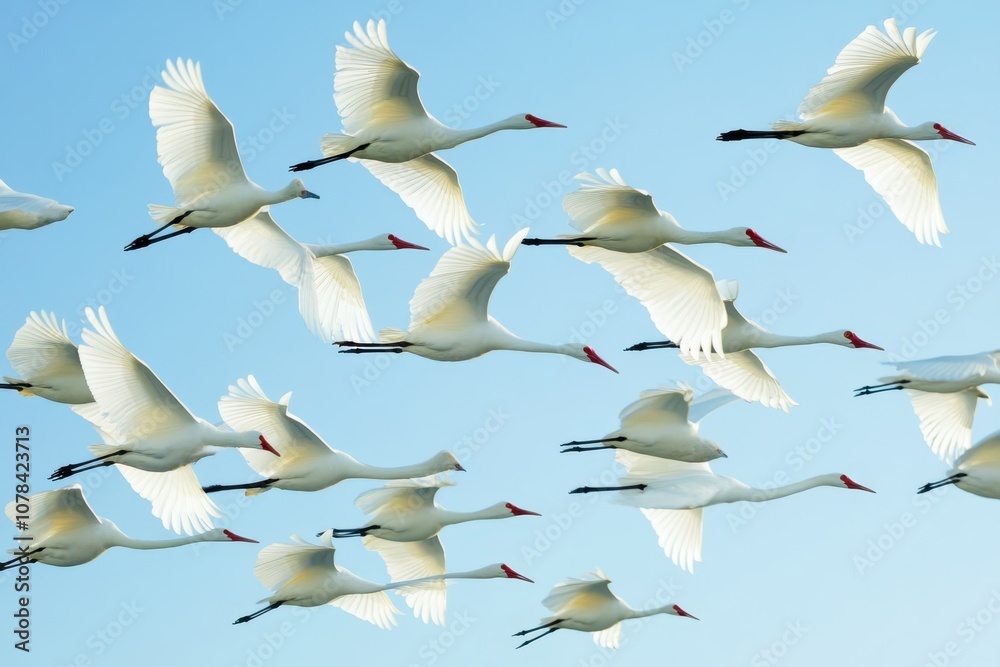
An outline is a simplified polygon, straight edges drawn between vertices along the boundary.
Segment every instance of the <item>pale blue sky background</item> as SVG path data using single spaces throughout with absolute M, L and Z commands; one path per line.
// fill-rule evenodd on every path
M 292 409 L 332 444 L 369 463 L 399 466 L 452 447 L 467 468 L 438 499 L 448 508 L 472 510 L 504 499 L 545 515 L 454 527 L 443 534 L 451 570 L 503 561 L 538 582 L 462 582 L 449 589 L 449 630 L 404 615 L 391 635 L 333 608 L 277 610 L 246 626 L 229 625 L 268 593 L 251 574 L 258 547 L 240 544 L 155 552 L 112 551 L 79 569 L 33 568 L 33 651 L 27 658 L 11 648 L 12 579 L 0 580 L 0 661 L 37 665 L 246 665 L 333 661 L 391 665 L 538 664 L 812 665 L 924 665 L 933 654 L 952 665 L 987 665 L 1000 646 L 1000 583 L 995 560 L 999 505 L 955 490 L 917 497 L 917 486 L 942 477 L 946 467 L 924 446 L 908 401 L 899 393 L 854 400 L 850 390 L 885 374 L 880 361 L 994 350 L 1000 280 L 996 274 L 995 179 L 998 172 L 996 6 L 983 2 L 702 3 L 610 2 L 475 3 L 410 1 L 334 3 L 117 3 L 116 8 L 52 1 L 59 11 L 35 32 L 25 27 L 46 3 L 18 2 L 5 8 L 0 60 L 6 90 L 0 176 L 16 189 L 46 195 L 77 207 L 70 219 L 35 232 L 0 234 L 5 280 L 0 336 L 4 348 L 32 309 L 48 309 L 68 319 L 76 336 L 84 306 L 103 302 L 119 335 L 197 415 L 215 422 L 217 400 L 237 378 L 253 372 L 273 399 L 293 389 Z M 266 188 L 284 186 L 289 164 L 319 156 L 318 137 L 340 127 L 331 96 L 334 48 L 353 21 L 387 15 L 393 49 L 422 72 L 421 93 L 430 113 L 467 127 L 526 112 L 567 124 L 569 129 L 499 134 L 450 151 L 473 215 L 504 242 L 523 218 L 538 236 L 567 232 L 559 173 L 614 167 L 692 230 L 749 225 L 790 253 L 708 246 L 683 250 L 722 277 L 741 280 L 740 309 L 775 331 L 804 334 L 849 327 L 888 352 L 819 347 L 767 351 L 760 354 L 800 405 L 789 415 L 745 403 L 711 416 L 703 429 L 731 455 L 714 468 L 755 485 L 837 471 L 879 491 L 875 496 L 825 488 L 760 506 L 719 506 L 706 511 L 703 564 L 690 576 L 668 561 L 639 511 L 565 493 L 611 468 L 604 453 L 559 456 L 557 443 L 601 436 L 617 427 L 617 412 L 645 389 L 699 376 L 669 352 L 623 353 L 622 347 L 659 336 L 643 310 L 600 269 L 580 264 L 558 248 L 522 248 L 490 305 L 495 317 L 523 337 L 554 342 L 581 335 L 622 374 L 552 356 L 503 353 L 452 365 L 412 357 L 342 356 L 310 335 L 279 275 L 246 263 L 208 230 L 127 255 L 120 248 L 151 227 L 145 204 L 173 199 L 158 164 L 146 97 L 167 57 L 199 58 L 209 93 L 235 125 L 249 176 Z M 851 38 L 896 12 L 902 24 L 939 30 L 922 65 L 904 75 L 888 102 L 905 122 L 937 121 L 979 145 L 933 145 L 948 234 L 941 249 L 918 245 L 853 169 L 829 153 L 790 145 L 716 143 L 718 132 L 787 118 Z M 295 201 L 276 208 L 275 218 L 302 241 L 349 241 L 390 231 L 433 251 L 355 256 L 375 327 L 407 325 L 409 296 L 447 246 L 359 165 L 340 163 L 303 175 L 321 201 Z M 664 617 L 625 627 L 625 645 L 612 657 L 580 633 L 560 632 L 515 654 L 513 633 L 547 614 L 540 602 L 553 583 L 604 567 L 617 593 L 635 606 L 667 594 L 702 621 Z M 231 528 L 265 544 L 363 520 L 352 499 L 377 483 L 353 480 L 315 495 L 276 491 L 246 501 L 236 493 L 216 497 L 234 512 Z M 84 458 L 94 432 L 63 405 L 4 395 L 0 431 L 8 442 L 19 423 L 32 427 L 32 489 L 54 488 L 45 478 L 58 465 Z M 83 479 L 94 509 L 137 538 L 170 538 L 117 473 Z M 225 452 L 196 466 L 203 483 L 237 483 L 254 476 L 236 452 Z M 357 542 L 343 541 L 338 562 L 366 577 L 386 580 L 384 565 Z M 1000 415 L 983 405 L 975 423 L 976 441 L 1000 427 Z M 0 496 L 13 492 L 13 451 L 6 462 Z M 240 321 L 260 324 L 235 345 Z

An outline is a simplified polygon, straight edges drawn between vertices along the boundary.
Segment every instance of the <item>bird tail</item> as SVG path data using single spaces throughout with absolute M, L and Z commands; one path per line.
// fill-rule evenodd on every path
M 404 341 L 408 332 L 399 329 L 391 328 L 384 328 L 379 331 L 379 342 L 386 343 L 395 343 Z
M 185 214 L 186 210 L 179 207 L 156 204 L 148 204 L 148 211 L 151 218 L 159 222 L 164 223 L 171 221 Z
M 119 445 L 99 444 L 88 445 L 88 450 L 96 457 L 105 456 L 121 450 L 123 448 Z
M 346 135 L 330 133 L 323 136 L 320 142 L 321 149 L 325 157 L 333 157 L 349 153 L 358 147 L 358 140 L 354 137 Z
M 261 494 L 269 490 L 271 487 L 264 487 L 262 488 L 251 488 L 245 490 L 245 496 L 253 496 Z
M 7 389 L 12 389 L 17 391 L 24 396 L 34 396 L 35 394 L 32 390 L 32 385 L 22 380 L 5 376 L 3 377 L 4 383 L 0 383 L 0 388 Z

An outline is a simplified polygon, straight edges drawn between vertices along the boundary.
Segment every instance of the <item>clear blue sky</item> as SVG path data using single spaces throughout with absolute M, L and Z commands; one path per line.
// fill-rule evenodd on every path
M 253 372 L 273 399 L 293 389 L 292 409 L 332 444 L 369 463 L 399 466 L 452 447 L 467 468 L 438 499 L 450 509 L 475 509 L 503 499 L 545 515 L 459 526 L 442 533 L 451 570 L 503 561 L 538 582 L 463 582 L 450 587 L 447 630 L 404 616 L 391 636 L 334 608 L 277 610 L 246 626 L 229 625 L 268 593 L 252 575 L 257 547 L 239 544 L 156 552 L 113 550 L 84 567 L 32 569 L 32 654 L 12 650 L 12 579 L 0 579 L 0 662 L 37 665 L 251 665 L 330 661 L 396 665 L 525 664 L 840 665 L 846 660 L 867 665 L 988 664 L 1000 648 L 997 504 L 953 490 L 917 498 L 918 485 L 942 477 L 946 467 L 925 446 L 905 395 L 853 398 L 850 390 L 885 374 L 881 361 L 994 350 L 1000 280 L 996 273 L 995 178 L 998 172 L 996 6 L 985 2 L 852 2 L 784 7 L 771 3 L 548 2 L 507 5 L 454 2 L 263 3 L 258 0 L 118 5 L 16 1 L 4 11 L 0 60 L 6 90 L 0 176 L 16 189 L 46 195 L 77 207 L 70 219 L 35 232 L 0 234 L 5 280 L 0 332 L 3 348 L 31 310 L 52 309 L 78 333 L 84 306 L 103 303 L 120 337 L 196 414 L 215 422 L 217 400 L 237 378 Z M 742 402 L 710 417 L 702 429 L 730 454 L 715 469 L 755 485 L 837 471 L 879 491 L 875 496 L 823 488 L 761 506 L 717 506 L 706 511 L 703 564 L 687 575 L 665 558 L 647 521 L 635 510 L 565 493 L 611 468 L 604 454 L 558 455 L 558 442 L 599 437 L 616 428 L 618 411 L 645 389 L 699 376 L 669 352 L 623 353 L 622 347 L 659 337 L 641 306 L 620 292 L 607 274 L 554 248 L 522 248 L 491 302 L 492 315 L 523 337 L 554 342 L 582 336 L 622 374 L 555 356 L 502 353 L 451 365 L 414 357 L 343 356 L 308 333 L 280 276 L 243 261 L 207 230 L 127 255 L 121 247 L 152 227 L 145 204 L 171 202 L 172 192 L 158 165 L 146 98 L 167 58 L 198 58 L 211 96 L 234 123 L 249 177 L 271 189 L 288 183 L 287 165 L 319 155 L 318 138 L 340 126 L 331 97 L 334 49 L 354 21 L 387 15 L 393 49 L 422 73 L 421 96 L 432 114 L 466 128 L 526 112 L 569 125 L 569 129 L 499 134 L 449 151 L 474 216 L 503 241 L 526 219 L 538 236 L 567 232 L 559 174 L 614 167 L 692 230 L 748 225 L 790 252 L 699 246 L 684 251 L 723 277 L 741 280 L 740 309 L 777 332 L 804 334 L 849 327 L 887 352 L 820 347 L 765 351 L 761 355 L 799 405 L 790 415 Z M 936 144 L 935 166 L 949 234 L 942 249 L 918 245 L 853 169 L 828 152 L 787 145 L 716 143 L 718 132 L 788 118 L 845 44 L 895 12 L 902 24 L 939 30 L 922 63 L 892 88 L 888 104 L 909 124 L 935 120 L 979 145 Z M 323 197 L 277 207 L 275 219 L 303 241 L 349 241 L 391 231 L 433 251 L 361 255 L 354 259 L 376 327 L 407 325 L 409 296 L 447 246 L 360 166 L 342 163 L 305 173 L 306 185 Z M 601 566 L 618 594 L 635 605 L 670 594 L 701 622 L 665 616 L 626 627 L 623 649 L 607 655 L 582 634 L 562 631 L 515 654 L 512 634 L 547 614 L 540 602 L 553 584 Z M 265 544 L 363 520 L 352 499 L 377 483 L 353 481 L 317 494 L 274 491 L 245 501 L 237 494 L 218 497 L 235 514 L 230 527 Z M 43 491 L 54 467 L 84 458 L 95 434 L 63 405 L 5 394 L 0 429 L 11 442 L 16 424 L 33 428 L 32 487 Z M 137 538 L 170 538 L 117 472 L 84 480 L 94 509 Z M 225 452 L 195 467 L 203 483 L 238 482 L 253 476 L 237 453 Z M 379 557 L 346 540 L 338 562 L 372 580 L 388 578 Z M 1000 427 L 1000 414 L 983 405 L 975 423 L 976 441 Z M 0 486 L 4 498 L 13 492 L 13 451 Z

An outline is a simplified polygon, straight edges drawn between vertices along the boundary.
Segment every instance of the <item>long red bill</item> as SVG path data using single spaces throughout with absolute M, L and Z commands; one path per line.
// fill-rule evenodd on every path
M 261 446 L 264 451 L 268 451 L 276 456 L 280 457 L 281 455 L 277 450 L 270 445 L 263 435 L 259 435 L 259 439 Z
M 258 543 L 258 541 L 238 535 L 228 530 L 224 530 L 223 532 L 230 540 L 239 542 Z
M 857 483 L 852 480 L 846 475 L 841 475 L 840 479 L 845 485 L 849 489 L 866 491 L 867 492 L 876 493 L 875 491 Z
M 406 249 L 429 250 L 429 248 L 408 242 L 399 238 L 392 234 L 388 234 L 388 240 L 394 245 L 396 249 Z
M 603 359 L 589 346 L 585 346 L 583 349 L 588 358 L 591 362 L 596 363 L 616 373 L 620 373 L 616 369 Z

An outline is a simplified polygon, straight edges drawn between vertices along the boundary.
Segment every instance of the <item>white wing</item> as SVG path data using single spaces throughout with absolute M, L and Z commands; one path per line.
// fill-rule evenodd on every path
M 352 134 L 373 126 L 392 125 L 427 117 L 417 91 L 419 75 L 417 71 L 398 58 L 388 44 L 385 20 L 369 20 L 365 29 L 356 21 L 353 32 L 344 33 L 351 46 L 347 47 L 338 45 L 336 49 L 336 71 L 334 79 L 334 100 L 346 131 Z
M 936 393 L 911 390 L 906 391 L 912 402 L 914 410 L 920 421 L 920 427 L 923 437 L 934 453 L 947 463 L 952 464 L 954 460 L 971 447 L 971 431 L 978 400 L 984 395 L 977 387 L 958 392 L 948 393 Z
M 496 245 L 495 236 L 491 236 L 485 246 L 474 240 L 470 240 L 468 245 L 459 245 L 446 251 L 428 277 L 419 284 L 410 303 L 411 329 L 432 323 L 447 323 L 459 326 L 486 321 L 489 298 L 498 281 L 508 272 L 511 260 L 521 240 L 525 237 L 529 230 L 525 228 L 514 234 L 501 254 Z
M 176 63 L 168 60 L 162 76 L 167 87 L 155 86 L 148 99 L 152 124 L 157 127 L 157 146 L 158 160 L 163 167 L 164 174 L 171 184 L 178 202 L 187 203 L 205 193 L 234 183 L 248 181 L 239 156 L 232 124 L 217 107 L 207 93 L 201 76 L 200 63 L 178 59 Z
M 1000 373 L 1000 350 L 969 355 L 944 356 L 922 360 L 891 362 L 897 369 L 903 377 L 907 378 L 946 382 L 967 380 L 982 377 L 989 373 Z
M 721 332 L 727 321 L 724 303 L 710 271 L 668 246 L 663 246 L 643 253 L 620 253 L 596 247 L 569 247 L 570 254 L 587 263 L 599 263 L 632 296 L 638 299 L 649 312 L 651 319 L 658 330 L 679 346 L 682 352 L 694 354 L 700 351 L 722 353 Z
M 936 33 L 932 29 L 917 35 L 914 27 L 908 27 L 901 35 L 894 19 L 890 18 L 884 22 L 887 35 L 871 25 L 843 49 L 823 80 L 809 91 L 797 111 L 804 118 L 811 118 L 824 113 L 850 112 L 879 114 L 883 111 L 886 95 L 890 87 L 905 71 L 919 63 L 928 44 Z
M 24 324 L 16 333 L 7 354 L 12 367 L 26 380 L 34 384 L 44 384 L 46 379 L 72 375 L 83 376 L 77 347 L 69 338 L 64 321 L 60 322 L 52 313 L 44 311 L 36 312 L 32 311 Z
M 594 642 L 598 645 L 606 648 L 617 649 L 620 643 L 621 627 L 621 621 L 604 630 L 592 633 Z
M 355 500 L 356 507 L 367 515 L 408 514 L 418 513 L 433 507 L 436 492 L 444 486 L 451 486 L 453 483 L 431 477 L 412 479 L 391 480 L 382 487 L 361 493 Z
M 277 590 L 307 570 L 313 569 L 334 571 L 334 548 L 330 546 L 321 546 L 308 543 L 294 535 L 293 538 L 298 544 L 275 543 L 265 547 L 259 552 L 254 570 L 254 574 L 265 587 L 272 590 Z
M 245 379 L 238 379 L 236 386 L 229 386 L 229 394 L 221 398 L 218 405 L 220 414 L 225 422 L 236 431 L 255 431 L 263 434 L 266 440 L 281 454 L 277 457 L 267 451 L 239 447 L 240 452 L 255 471 L 266 477 L 279 476 L 284 468 L 301 459 L 320 459 L 335 453 L 321 438 L 299 419 L 287 411 L 291 393 L 285 394 L 277 404 L 266 396 L 254 377 L 250 375 Z
M 572 226 L 582 232 L 607 225 L 611 226 L 623 222 L 632 222 L 640 218 L 659 218 L 659 212 L 648 193 L 626 185 L 617 170 L 595 169 L 597 177 L 587 173 L 578 174 L 576 178 L 580 183 L 580 189 L 567 195 L 563 201 L 563 207 L 571 219 Z
M 388 630 L 397 625 L 395 617 L 399 612 L 385 591 L 378 591 L 373 593 L 361 594 L 352 594 L 340 596 L 329 603 L 360 619 L 373 624 L 382 629 Z
M 99 526 L 101 521 L 88 504 L 78 483 L 65 488 L 37 493 L 29 496 L 29 530 L 24 532 L 40 541 L 52 535 L 89 526 Z M 5 514 L 13 523 L 18 515 L 16 509 L 17 501 L 12 501 L 5 506 Z
M 546 607 L 557 617 L 563 615 L 572 616 L 576 611 L 593 612 L 607 606 L 621 604 L 621 600 L 609 590 L 610 582 L 600 570 L 579 579 L 573 578 L 555 585 L 542 603 Z
M 310 246 L 298 242 L 280 227 L 266 210 L 256 216 L 238 225 L 214 229 L 238 255 L 255 264 L 278 271 L 284 281 L 299 288 L 299 311 L 311 331 L 328 342 L 339 340 L 371 341 L 375 338 L 357 277 L 349 260 L 340 255 L 317 257 Z
M 266 209 L 255 216 L 237 225 L 213 228 L 214 232 L 224 239 L 231 249 L 246 260 L 263 267 L 277 270 L 284 281 L 292 285 L 298 285 L 311 258 L 311 253 L 277 224 Z
M 139 496 L 151 502 L 153 515 L 161 520 L 165 528 L 190 535 L 207 531 L 214 527 L 212 517 L 222 517 L 221 511 L 202 489 L 193 469 L 189 464 L 167 472 L 150 472 L 124 465 L 116 465 L 118 469 L 126 480 Z
M 639 399 L 624 408 L 618 416 L 623 430 L 638 426 L 663 428 L 676 425 L 682 425 L 688 422 L 689 405 L 694 393 L 690 388 L 682 389 L 661 388 L 642 392 Z
M 729 390 L 738 397 L 748 401 L 756 401 L 766 406 L 789 412 L 790 407 L 797 404 L 783 389 L 769 368 L 750 350 L 728 353 L 725 358 L 706 359 L 684 354 L 679 355 L 685 363 L 700 366 L 705 374 L 719 385 Z
M 658 544 L 675 564 L 685 571 L 693 572 L 694 562 L 701 562 L 703 515 L 703 508 L 677 510 L 640 508 L 640 510 L 650 522 L 658 538 Z
M 379 553 L 385 563 L 392 582 L 398 582 L 445 574 L 445 556 L 442 544 L 437 536 L 426 540 L 411 542 L 395 542 L 366 535 L 363 539 L 365 548 Z M 399 593 L 403 595 L 416 616 L 426 623 L 431 622 L 442 627 L 445 623 L 446 603 L 446 583 L 444 579 L 436 581 L 424 582 L 416 586 L 400 588 Z
M 853 167 L 864 172 L 865 179 L 886 202 L 899 221 L 914 234 L 919 242 L 940 246 L 939 234 L 948 234 L 940 204 L 936 179 L 930 159 L 926 151 L 912 142 L 899 139 L 874 139 L 855 147 L 834 149 L 835 153 Z
M 727 389 L 721 388 L 716 388 L 694 399 L 691 403 L 688 418 L 690 421 L 695 423 L 699 422 L 712 412 L 722 407 L 740 399 L 740 398 Z
M 451 166 L 432 152 L 418 158 L 400 163 L 390 163 L 363 159 L 357 160 L 364 166 L 384 185 L 399 195 L 403 201 L 429 229 L 453 245 L 458 244 L 462 238 L 470 241 L 478 232 L 479 224 L 470 216 L 457 174 Z
M 194 417 L 147 366 L 124 347 L 112 329 L 103 306 L 96 313 L 88 307 L 85 312 L 92 329 L 83 329 L 82 337 L 86 344 L 79 347 L 80 359 L 88 385 L 108 423 L 115 426 L 113 435 L 128 440 L 142 439 L 156 433 L 165 433 L 197 424 Z

